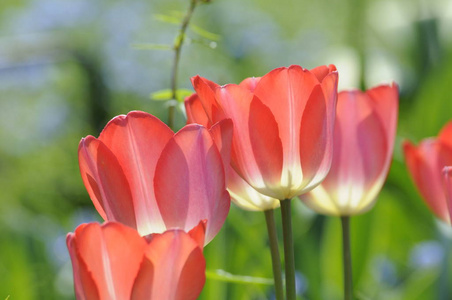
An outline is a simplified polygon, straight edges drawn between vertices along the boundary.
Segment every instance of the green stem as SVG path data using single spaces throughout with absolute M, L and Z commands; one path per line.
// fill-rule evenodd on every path
M 439 278 L 438 299 L 443 300 L 450 299 L 451 291 L 450 292 L 449 276 L 450 272 L 449 271 L 449 261 L 451 257 L 452 245 L 452 241 L 449 236 L 450 232 L 445 232 L 440 228 L 439 234 L 440 234 L 439 238 L 443 247 L 445 251 L 442 260 L 440 270 Z M 446 228 L 449 229 L 451 228 Z
M 352 300 L 353 289 L 352 276 L 352 264 L 351 255 L 350 232 L 350 216 L 342 216 L 341 219 L 342 226 L 343 246 L 343 256 L 344 278 L 344 300 Z
M 275 291 L 276 300 L 283 300 L 284 298 L 283 286 L 280 255 L 279 252 L 278 241 L 275 222 L 274 217 L 274 209 L 264 211 L 266 222 L 269 241 L 272 263 L 273 275 L 274 279 Z
M 178 69 L 180 58 L 181 51 L 185 37 L 186 28 L 187 29 L 195 8 L 198 1 L 196 0 L 190 0 L 190 5 L 186 14 L 181 24 L 178 35 L 175 40 L 173 48 L 174 52 L 174 57 L 172 70 L 171 75 L 171 84 L 172 98 L 177 101 L 177 85 Z M 175 106 L 171 103 L 169 107 L 168 124 L 170 128 L 173 128 L 174 122 Z
M 281 209 L 283 230 L 284 252 L 285 270 L 286 290 L 286 294 L 287 300 L 296 300 L 295 274 L 294 250 L 292 233 L 291 210 L 291 199 L 287 199 L 280 201 Z

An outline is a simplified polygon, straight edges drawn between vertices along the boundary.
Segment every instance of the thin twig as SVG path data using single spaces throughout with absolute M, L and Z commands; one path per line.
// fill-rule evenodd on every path
M 186 14 L 182 22 L 178 35 L 175 40 L 173 48 L 174 52 L 174 57 L 172 70 L 171 75 L 171 84 L 172 98 L 177 101 L 177 81 L 180 58 L 181 51 L 185 37 L 186 31 L 194 11 L 199 0 L 190 0 L 190 5 Z M 169 108 L 168 123 L 169 127 L 173 128 L 174 124 L 174 120 L 175 108 L 171 102 Z

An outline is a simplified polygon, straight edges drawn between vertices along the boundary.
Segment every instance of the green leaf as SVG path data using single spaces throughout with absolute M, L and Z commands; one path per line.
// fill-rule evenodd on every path
M 150 97 L 151 97 L 152 100 L 161 101 L 171 100 L 172 98 L 172 91 L 169 89 L 165 89 L 163 90 L 162 90 L 152 93 Z
M 184 37 L 185 37 L 185 34 L 184 33 L 180 33 L 175 37 L 174 42 L 174 49 L 176 49 L 180 48 Z
M 196 25 L 192 24 L 191 23 L 190 28 L 191 30 L 200 36 L 204 38 L 208 39 L 212 41 L 219 41 L 221 38 L 221 36 L 217 34 L 210 32 Z
M 267 278 L 257 277 L 238 275 L 234 275 L 230 273 L 220 269 L 216 269 L 218 270 L 211 271 L 207 270 L 206 273 L 206 277 L 209 279 L 227 282 L 245 284 L 250 284 L 248 283 L 254 284 L 273 285 L 274 282 L 273 279 Z
M 181 18 L 177 16 L 173 13 L 173 15 L 157 14 L 154 15 L 154 18 L 159 21 L 171 24 L 177 24 L 181 23 Z
M 163 44 L 142 43 L 141 43 L 137 43 L 139 44 L 133 44 L 132 47 L 138 50 L 172 50 L 173 48 L 171 45 Z
M 10 298 L 10 295 L 9 295 L 4 299 L 7 300 Z
M 163 89 L 165 90 L 160 90 L 155 92 L 150 95 L 151 99 L 157 101 L 164 101 L 171 100 L 173 99 L 172 94 L 172 90 L 170 89 Z M 193 94 L 193 91 L 188 89 L 179 89 L 177 90 L 176 91 L 176 100 L 180 102 L 183 102 L 185 98 Z

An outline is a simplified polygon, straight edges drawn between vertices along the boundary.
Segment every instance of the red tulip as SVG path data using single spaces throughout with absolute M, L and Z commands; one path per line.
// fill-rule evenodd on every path
M 403 145 L 406 163 L 413 179 L 420 193 L 429 207 L 436 216 L 446 222 L 451 223 L 444 185 L 443 172 L 443 167 L 452 165 L 452 122 L 449 122 L 442 130 L 437 138 L 431 138 L 425 139 L 417 146 L 415 146 L 407 140 Z
M 446 199 L 446 203 L 448 210 L 449 221 L 450 220 L 452 220 L 452 166 L 447 166 L 443 168 L 443 174 L 444 184 Z
M 341 216 L 349 216 L 365 212 L 373 207 L 377 195 L 381 189 L 386 178 L 392 157 L 397 122 L 398 106 L 398 89 L 396 84 L 390 86 L 384 85 L 373 88 L 365 92 L 357 91 L 340 92 L 338 96 L 337 111 L 335 124 L 333 154 L 333 160 L 330 172 L 322 183 L 308 194 L 304 195 L 303 199 L 307 205 L 316 211 L 323 214 Z
M 168 229 L 178 228 L 186 231 L 192 228 L 202 220 L 207 219 L 206 244 L 218 233 L 229 211 L 230 198 L 225 186 L 225 179 L 222 152 L 228 152 L 217 147 L 213 140 L 210 132 L 202 126 L 194 124 L 186 126 L 175 134 L 162 122 L 150 114 L 136 111 L 125 115 L 117 116 L 109 122 L 97 139 L 91 136 L 82 139 L 79 146 L 79 163 L 83 181 L 97 210 L 105 220 L 117 221 L 136 229 L 142 235 L 164 232 Z M 222 131 L 225 142 L 232 137 L 232 125 L 230 120 L 225 120 L 212 127 L 211 131 Z
M 220 86 L 199 76 L 192 78 L 192 82 L 201 103 L 197 105 L 198 113 L 191 113 L 190 117 L 200 115 L 201 106 L 206 116 L 204 119 L 212 124 L 224 118 L 231 118 L 234 124 L 231 157 L 231 165 L 238 175 L 259 192 L 273 198 L 283 200 L 309 191 L 322 181 L 330 168 L 332 151 L 332 139 L 337 91 L 337 73 L 334 66 L 316 68 L 308 71 L 296 65 L 288 68 L 278 68 L 259 78 L 249 78 L 239 85 L 231 84 Z
M 72 261 L 76 299 L 97 300 L 128 299 L 143 300 L 177 299 L 184 300 L 197 298 L 203 287 L 205 280 L 205 260 L 202 253 L 202 249 L 196 240 L 182 230 L 169 230 L 162 234 L 153 236 L 150 241 L 140 235 L 133 229 L 116 222 L 108 222 L 103 225 L 97 223 L 83 224 L 78 227 L 74 233 L 69 233 L 67 237 L 67 244 Z M 203 232 L 204 225 L 202 221 L 194 230 L 198 236 Z
M 228 165 L 227 170 L 227 188 L 230 194 L 232 201 L 240 207 L 247 210 L 262 211 L 279 207 L 279 200 L 266 196 L 258 192 L 253 188 L 235 172 L 229 164 L 227 160 L 224 165 Z M 185 100 L 185 105 L 187 116 L 187 123 L 197 123 L 209 128 L 210 128 L 212 124 L 209 120 L 204 110 L 197 94 L 193 94 Z M 258 79 L 252 78 L 254 79 L 249 78 L 242 82 L 241 84 L 258 81 Z M 214 140 L 219 139 L 221 140 L 221 134 L 214 136 Z M 230 151 L 223 156 L 226 157 L 230 157 Z M 226 149 L 230 150 L 230 144 Z

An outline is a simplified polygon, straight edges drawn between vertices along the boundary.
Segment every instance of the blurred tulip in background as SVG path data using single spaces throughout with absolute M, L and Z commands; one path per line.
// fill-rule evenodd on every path
M 450 211 L 447 194 L 449 191 L 448 185 L 444 186 L 450 179 L 445 180 L 443 176 L 448 176 L 449 172 L 447 168 L 445 174 L 443 170 L 446 167 L 452 165 L 452 122 L 449 122 L 443 127 L 438 136 L 422 140 L 418 146 L 413 145 L 410 141 L 405 141 L 403 148 L 408 169 L 418 190 L 422 196 L 426 204 L 435 215 L 442 220 L 450 224 L 451 220 Z
M 395 83 L 391 85 L 382 85 L 363 92 L 357 90 L 340 92 L 338 96 L 337 112 L 334 133 L 333 160 L 330 172 L 322 183 L 309 193 L 301 196 L 305 203 L 314 210 L 323 214 L 338 216 L 349 216 L 359 214 L 367 211 L 374 205 L 377 195 L 381 189 L 388 173 L 394 145 L 398 112 L 398 87 Z

